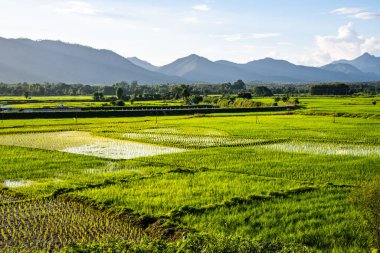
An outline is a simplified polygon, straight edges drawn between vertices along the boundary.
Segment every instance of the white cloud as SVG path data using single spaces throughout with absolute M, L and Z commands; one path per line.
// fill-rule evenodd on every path
M 223 38 L 225 41 L 232 42 L 239 41 L 243 39 L 243 35 L 241 34 L 231 34 L 229 35 L 224 35 Z
M 362 9 L 358 8 L 354 8 L 342 7 L 344 8 L 339 8 L 331 11 L 330 13 L 332 14 L 345 15 L 349 17 L 360 19 L 367 20 L 378 18 L 380 18 L 380 13 L 378 12 L 373 12 L 365 11 Z
M 339 8 L 331 11 L 330 13 L 333 14 L 345 15 L 354 14 L 361 12 L 362 9 L 356 8 L 352 8 L 342 7 L 344 8 Z
M 160 27 L 154 27 L 153 26 L 152 31 L 158 33 L 162 31 L 162 28 Z
M 283 41 L 285 42 L 277 42 L 277 45 L 284 46 L 292 46 L 293 44 L 294 43 Z
M 206 4 L 201 4 L 193 6 L 194 11 L 195 10 L 202 11 L 209 11 L 210 9 L 210 7 Z
M 224 40 L 230 42 L 243 41 L 241 40 L 264 39 L 271 38 L 280 36 L 282 34 L 278 33 L 261 33 L 247 34 L 235 33 L 237 34 L 218 35 L 212 37 L 220 37 Z
M 195 24 L 200 22 L 199 18 L 195 17 L 186 17 L 180 20 L 185 23 Z
M 281 35 L 280 33 L 255 33 L 257 34 L 253 34 L 252 37 L 252 38 L 257 39 L 263 39 L 277 37 Z
M 334 36 L 322 36 L 320 35 L 316 36 L 316 48 L 312 53 L 312 57 L 304 57 L 302 63 L 307 63 L 313 65 L 319 65 L 326 64 L 330 62 L 335 60 L 346 59 L 353 59 L 357 57 L 366 52 L 374 54 L 380 54 L 380 40 L 376 38 L 372 37 L 367 38 L 358 34 L 353 25 L 350 21 L 348 24 L 343 26 L 338 29 L 338 34 Z
M 380 13 L 370 12 L 361 12 L 356 14 L 355 13 L 354 17 L 360 19 L 368 20 L 378 18 L 380 18 Z
M 80 1 L 68 1 L 63 4 L 54 6 L 53 9 L 55 12 L 62 13 L 68 13 L 88 15 L 94 15 L 98 13 L 98 10 L 89 3 L 88 2 Z

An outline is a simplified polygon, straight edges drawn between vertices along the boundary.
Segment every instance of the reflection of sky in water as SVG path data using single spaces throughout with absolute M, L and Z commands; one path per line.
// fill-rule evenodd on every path
M 207 147 L 223 145 L 232 145 L 247 144 L 254 143 L 261 140 L 255 139 L 226 137 L 224 136 L 197 136 L 175 135 L 149 134 L 148 133 L 125 133 L 123 137 L 134 140 L 149 140 L 154 142 L 163 143 L 170 143 L 181 144 L 187 146 L 192 146 Z
M 27 181 L 23 180 L 17 181 L 5 180 L 3 183 L 5 187 L 13 188 L 18 187 L 22 187 L 30 185 L 32 183 L 31 181 Z
M 67 148 L 60 151 L 66 152 L 94 156 L 105 158 L 118 159 L 131 159 L 139 157 L 150 156 L 165 154 L 180 152 L 186 151 L 183 149 L 157 146 L 146 144 L 132 142 L 112 141 L 105 141 L 101 142 L 97 142 L 81 146 Z

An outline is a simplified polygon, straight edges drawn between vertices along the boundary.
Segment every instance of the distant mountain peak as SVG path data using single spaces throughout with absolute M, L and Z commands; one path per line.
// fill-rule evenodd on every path
M 157 71 L 159 67 L 156 66 L 148 62 L 138 58 L 139 57 L 130 57 L 126 59 L 128 60 L 134 64 L 147 70 L 152 71 Z
M 367 52 L 363 54 L 357 58 L 355 59 L 368 60 L 372 60 L 377 58 L 377 57 L 373 55 L 368 53 L 369 52 Z
M 191 54 L 181 59 L 189 60 L 193 60 L 192 61 L 196 60 L 199 61 L 199 60 L 204 61 L 210 61 L 210 60 L 206 58 L 196 54 Z
M 374 57 L 374 55 L 372 55 L 367 52 L 366 51 L 363 55 L 362 53 L 362 57 Z
M 184 58 L 205 58 L 203 57 L 202 57 L 196 54 L 191 54 L 188 56 Z
M 378 76 L 380 76 L 380 57 L 377 57 L 366 52 L 360 56 L 352 60 L 342 60 L 334 62 L 333 61 L 334 64 L 339 63 L 344 63 L 349 64 L 355 67 L 361 71 L 367 73 L 374 73 Z

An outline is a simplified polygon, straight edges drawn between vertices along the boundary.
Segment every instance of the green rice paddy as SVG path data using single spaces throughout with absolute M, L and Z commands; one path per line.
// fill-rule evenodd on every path
M 160 252 L 160 247 L 168 252 L 235 252 L 245 252 L 242 248 L 264 252 L 285 252 L 291 248 L 295 252 L 369 252 L 373 247 L 373 239 L 360 213 L 347 199 L 351 192 L 380 174 L 380 109 L 370 104 L 371 98 L 331 98 L 299 98 L 307 107 L 293 113 L 257 113 L 194 115 L 152 117 L 118 118 L 6 120 L 0 121 L 0 211 L 1 215 L 0 251 L 8 252 L 59 251 L 71 251 L 74 241 L 83 248 L 100 247 L 114 247 L 116 242 L 126 248 Z M 101 145 L 103 155 L 118 152 L 135 153 L 142 148 L 142 155 L 130 157 L 100 156 L 93 150 Z M 92 152 L 67 152 L 83 146 Z M 177 152 L 148 153 L 161 149 Z M 334 117 L 334 112 L 342 112 L 344 117 Z M 74 227 L 75 222 L 81 222 L 81 226 Z M 109 141 L 110 148 L 103 143 Z

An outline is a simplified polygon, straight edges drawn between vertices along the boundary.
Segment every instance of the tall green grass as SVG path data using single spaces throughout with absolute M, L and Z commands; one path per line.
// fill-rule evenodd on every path
M 320 190 L 284 197 L 280 197 L 232 207 L 222 207 L 216 210 L 208 210 L 201 214 L 189 214 L 182 218 L 182 222 L 195 228 L 202 231 L 206 231 L 212 234 L 239 235 L 266 241 L 279 241 L 287 243 L 299 243 L 324 252 L 367 252 L 369 245 L 368 233 L 362 230 L 363 222 L 358 214 L 348 202 L 346 197 L 350 190 L 342 188 L 325 188 Z

